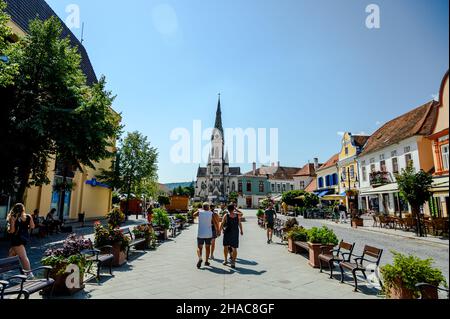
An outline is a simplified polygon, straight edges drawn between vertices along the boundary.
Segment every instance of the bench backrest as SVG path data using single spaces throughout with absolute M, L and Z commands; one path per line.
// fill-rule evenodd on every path
M 345 242 L 342 240 L 339 245 L 339 249 L 341 250 L 343 249 L 349 251 L 351 254 L 354 248 L 355 244 L 354 242 L 353 244 Z
M 368 256 L 374 259 L 374 262 L 378 265 L 380 261 L 383 250 L 384 249 L 381 249 L 367 245 L 364 247 L 363 256 L 363 257 L 367 257 Z
M 17 256 L 13 257 L 11 257 L 3 259 L 0 259 L 0 273 L 5 273 L 14 270 L 19 270 L 22 268 L 19 257 Z

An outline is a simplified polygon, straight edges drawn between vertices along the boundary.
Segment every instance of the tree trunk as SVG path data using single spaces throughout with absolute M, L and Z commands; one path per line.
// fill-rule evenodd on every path
M 412 217 L 415 219 L 416 223 L 416 235 L 420 237 L 424 237 L 422 223 L 421 224 L 420 213 L 420 206 L 413 206 L 411 207 L 412 213 Z

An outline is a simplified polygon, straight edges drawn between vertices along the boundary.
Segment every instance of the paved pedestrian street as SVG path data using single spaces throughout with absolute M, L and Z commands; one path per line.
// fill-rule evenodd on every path
M 220 299 L 224 298 L 251 299 L 330 299 L 345 298 L 356 299 L 377 298 L 377 289 L 367 289 L 361 280 L 361 287 L 364 292 L 353 293 L 352 279 L 348 276 L 346 283 L 342 284 L 337 279 L 331 280 L 327 274 L 322 273 L 308 265 L 306 256 L 289 253 L 286 244 L 281 244 L 279 239 L 274 237 L 275 244 L 267 245 L 265 231 L 258 227 L 254 211 L 246 211 L 247 221 L 243 224 L 244 235 L 241 239 L 237 266 L 235 270 L 223 265 L 223 248 L 220 237 L 215 255 L 217 259 L 211 262 L 211 267 L 203 267 L 200 271 L 196 267 L 196 246 L 197 224 L 192 225 L 175 238 L 163 243 L 156 251 L 134 252 L 128 264 L 113 270 L 114 277 L 105 274 L 99 284 L 94 280 L 86 284 L 85 290 L 71 297 L 74 298 L 85 298 L 108 299 L 114 298 L 137 299 L 168 299 L 172 298 L 191 299 Z M 41 298 L 36 293 L 33 298 Z

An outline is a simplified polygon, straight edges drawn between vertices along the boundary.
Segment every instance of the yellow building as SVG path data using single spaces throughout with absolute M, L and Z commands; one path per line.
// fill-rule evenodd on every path
M 64 209 L 64 219 L 77 219 L 79 213 L 85 213 L 86 220 L 103 216 L 111 209 L 112 201 L 112 191 L 107 185 L 97 182 L 96 177 L 99 173 L 101 169 L 109 169 L 111 166 L 112 159 L 108 159 L 95 164 L 96 170 L 84 167 L 82 172 L 78 170 L 72 173 L 68 180 L 69 182 L 73 183 L 73 189 L 67 192 L 64 200 L 65 204 Z M 8 0 L 6 11 L 12 18 L 8 23 L 14 34 L 11 40 L 16 41 L 27 33 L 29 21 L 38 16 L 42 19 L 46 19 L 53 15 L 56 16 L 54 12 L 44 0 L 30 1 L 22 1 Z M 27 190 L 25 196 L 25 203 L 27 212 L 31 212 L 38 208 L 42 216 L 46 214 L 52 207 L 58 210 L 60 201 L 60 192 L 54 190 L 54 186 L 62 181 L 62 176 L 55 164 L 55 159 L 49 159 L 47 176 L 52 183 L 41 187 L 32 187 Z M 67 27 L 62 23 L 64 33 L 68 34 L 70 41 L 73 46 L 77 46 L 82 58 L 81 67 L 87 79 L 88 84 L 96 83 L 97 79 L 86 51 L 84 47 Z M 4 203 L 0 209 L 0 217 L 4 217 L 8 209 L 9 203 Z
M 360 180 L 358 174 L 359 171 L 357 157 L 361 152 L 369 137 L 364 135 L 353 135 L 347 131 L 343 136 L 341 150 L 339 154 L 338 169 L 341 195 L 346 197 L 346 205 L 350 213 L 354 209 L 358 209 L 358 200 L 359 182 Z

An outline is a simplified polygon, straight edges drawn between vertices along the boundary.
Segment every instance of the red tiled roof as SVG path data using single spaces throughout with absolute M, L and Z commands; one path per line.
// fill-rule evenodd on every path
M 309 163 L 307 164 L 297 172 L 294 176 L 315 176 L 315 164 L 313 163 Z M 319 168 L 321 165 L 323 164 L 319 164 Z
M 321 166 L 320 167 L 318 170 L 319 171 L 336 165 L 339 160 L 339 153 L 333 155 L 326 163 Z
M 282 180 L 292 180 L 295 174 L 299 171 L 299 167 L 288 167 L 268 166 L 263 166 L 263 167 L 256 169 L 256 171 L 254 175 L 252 170 L 243 175 L 248 176 L 268 176 L 269 179 Z
M 361 147 L 363 147 L 366 143 L 370 137 L 371 136 L 361 135 L 353 135 L 353 140 L 355 145 Z
M 305 188 L 305 191 L 311 193 L 315 191 L 316 189 L 317 191 L 317 178 L 313 178 L 309 185 Z
M 424 135 L 426 136 L 432 133 L 433 125 L 437 115 L 437 109 L 438 102 L 434 101 L 431 101 L 423 105 L 388 122 L 373 134 L 368 140 L 366 145 L 360 155 L 365 155 L 376 151 L 388 146 L 399 142 L 410 137 L 417 135 Z

